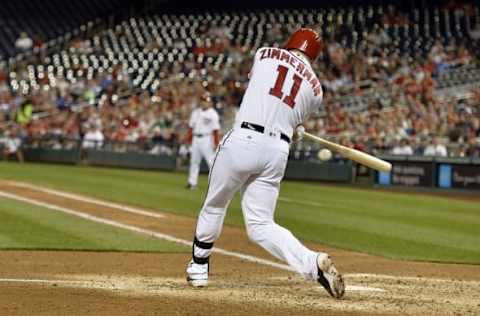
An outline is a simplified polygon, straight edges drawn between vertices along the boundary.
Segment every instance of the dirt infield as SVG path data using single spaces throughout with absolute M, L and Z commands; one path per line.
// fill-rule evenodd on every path
M 346 281 L 350 288 L 343 300 L 337 301 L 332 299 L 314 283 L 306 282 L 290 272 L 228 256 L 216 254 L 212 259 L 210 287 L 201 290 L 189 288 L 184 280 L 184 270 L 190 254 L 161 254 L 43 251 L 0 251 L 0 315 L 83 315 L 87 314 L 106 315 L 375 315 L 480 315 L 480 266 L 397 261 L 326 247 L 316 244 L 309 244 L 311 248 L 329 252 L 336 262 L 339 269 L 346 274 Z M 117 209 L 97 205 L 18 186 L 14 183 L 0 182 L 0 191 L 7 192 L 145 229 L 189 240 L 194 228 L 194 219 L 167 214 L 164 218 L 154 219 L 141 215 L 123 212 Z M 221 248 L 271 260 L 270 256 L 257 246 L 248 241 L 242 229 L 226 226 L 217 245 Z

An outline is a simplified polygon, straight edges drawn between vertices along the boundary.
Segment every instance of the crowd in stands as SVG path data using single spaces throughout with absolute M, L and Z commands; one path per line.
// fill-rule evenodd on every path
M 114 13 L 121 13 L 136 5 L 132 1 L 122 0 L 93 0 L 71 1 L 56 0 L 42 1 L 20 0 L 11 1 L 5 0 L 0 7 L 0 60 L 18 57 L 19 54 L 28 55 L 34 50 L 45 49 L 52 44 L 56 44 L 61 37 L 70 37 L 74 34 L 86 30 L 101 22 L 106 15 Z
M 111 72 L 98 72 L 94 76 L 71 79 L 39 73 L 37 89 L 12 89 L 10 73 L 0 67 L 0 136 L 5 144 L 13 139 L 21 139 L 30 145 L 42 140 L 55 149 L 79 145 L 85 148 L 93 147 L 120 150 L 145 150 L 155 153 L 172 153 L 183 140 L 189 115 L 196 106 L 200 95 L 207 89 L 211 94 L 214 105 L 221 115 L 224 132 L 231 127 L 243 93 L 248 84 L 248 75 L 254 51 L 251 47 L 234 43 L 228 28 L 206 27 L 199 31 L 197 43 L 191 49 L 191 59 L 164 65 L 165 75 L 154 91 L 139 88 L 128 70 L 120 66 L 113 67 Z M 384 29 L 376 25 L 363 35 L 367 40 L 357 47 L 347 47 L 339 39 L 340 30 L 324 37 L 324 51 L 314 66 L 324 89 L 324 104 L 318 115 L 312 117 L 305 125 L 308 130 L 348 146 L 373 153 L 473 157 L 480 157 L 480 88 L 473 86 L 464 98 L 438 96 L 435 92 L 441 75 L 451 69 L 479 63 L 478 47 L 465 40 L 445 44 L 439 38 L 425 55 L 413 56 L 402 54 Z M 368 91 L 386 91 L 388 96 L 371 99 L 365 109 L 354 111 L 345 108 L 341 97 L 353 95 L 361 96 Z M 293 28 L 273 24 L 266 34 L 267 42 L 281 45 Z M 94 50 L 91 41 L 78 38 L 71 41 L 70 51 L 81 50 L 85 51 Z M 220 54 L 228 55 L 228 64 L 204 64 L 196 62 L 199 57 L 208 58 Z M 16 81 L 29 75 L 28 68 L 15 70 Z M 393 23 L 407 23 L 397 17 Z M 156 42 L 144 44 L 155 49 Z

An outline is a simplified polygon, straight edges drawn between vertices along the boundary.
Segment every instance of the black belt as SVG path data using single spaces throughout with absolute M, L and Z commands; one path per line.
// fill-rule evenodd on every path
M 253 130 L 255 131 L 263 134 L 265 130 L 265 127 L 252 123 L 246 122 L 242 122 L 240 126 L 241 128 Z M 282 133 L 280 133 L 280 138 L 288 143 L 290 143 L 290 138 L 286 135 Z
M 194 134 L 195 137 L 202 137 L 207 136 L 210 134 Z

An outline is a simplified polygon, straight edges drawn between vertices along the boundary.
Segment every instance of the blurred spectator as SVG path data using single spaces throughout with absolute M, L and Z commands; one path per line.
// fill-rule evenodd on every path
M 104 140 L 104 136 L 103 134 L 97 126 L 89 126 L 83 138 L 82 144 L 82 148 L 87 149 L 98 148 L 102 148 Z
M 28 35 L 26 32 L 22 32 L 19 37 L 16 41 L 15 44 L 15 48 L 20 52 L 25 52 L 29 50 L 33 47 L 33 41 Z
M 480 40 L 480 22 L 477 21 L 477 22 L 474 28 L 471 29 L 469 34 L 472 40 Z
M 439 142 L 438 138 L 436 137 L 432 137 L 429 145 L 426 146 L 423 152 L 424 157 L 425 156 L 431 156 L 446 157 L 447 155 L 447 150 L 445 146 Z
M 403 138 L 405 139 L 401 139 L 398 144 L 393 147 L 392 152 L 393 155 L 413 155 L 413 150 L 409 143 L 408 139 Z
M 43 47 L 44 43 L 44 39 L 42 35 L 43 34 L 34 34 L 33 41 L 32 39 L 33 47 L 39 48 Z
M 169 139 L 164 136 L 162 131 L 160 127 L 156 125 L 153 129 L 153 133 L 152 140 L 153 146 L 150 151 L 150 153 L 155 154 L 165 154 L 170 155 L 173 153 L 171 143 L 169 143 Z
M 475 139 L 473 137 L 469 139 L 466 145 L 465 154 L 466 157 L 479 158 L 480 156 L 480 142 Z
M 32 105 L 31 99 L 27 99 L 22 102 L 22 103 L 16 114 L 16 122 L 19 124 L 23 126 L 27 124 L 31 121 L 33 112 L 33 103 Z
M 15 157 L 18 162 L 23 162 L 24 158 L 23 153 L 21 148 L 22 146 L 22 140 L 18 132 L 18 127 L 11 127 L 5 134 L 3 139 L 0 140 L 3 144 L 3 153 L 4 159 L 8 160 L 11 157 Z

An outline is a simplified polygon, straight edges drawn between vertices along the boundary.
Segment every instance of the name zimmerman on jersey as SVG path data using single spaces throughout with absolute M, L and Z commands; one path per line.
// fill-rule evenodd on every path
M 313 92 L 315 96 L 322 96 L 322 90 L 321 85 L 318 79 L 305 65 L 303 62 L 293 55 L 292 55 L 287 51 L 281 49 L 273 48 L 264 48 L 259 51 L 260 55 L 261 53 L 260 60 L 268 58 L 272 59 L 276 59 L 288 63 L 295 68 L 296 72 L 312 86 Z

